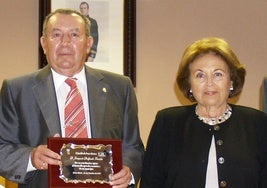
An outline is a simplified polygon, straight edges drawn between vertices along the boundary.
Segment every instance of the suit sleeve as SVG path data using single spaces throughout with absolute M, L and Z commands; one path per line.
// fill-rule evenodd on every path
M 166 161 L 166 155 L 167 151 L 166 150 L 168 143 L 168 139 L 169 135 L 168 135 L 165 127 L 164 126 L 164 121 L 165 123 L 164 117 L 161 112 L 160 110 L 157 114 L 151 130 L 148 139 L 146 149 L 146 151 L 143 164 L 143 168 L 141 177 L 140 188 L 160 188 L 164 187 L 165 179 L 166 174 L 164 172 Z
M 267 112 L 267 77 L 265 77 L 263 81 L 263 86 L 262 84 L 263 87 L 262 89 L 263 93 L 263 97 L 262 95 L 263 99 L 263 110 L 266 114 Z
M 18 112 L 15 105 L 16 101 L 6 81 L 4 81 L 2 85 L 0 96 L 0 152 L 0 175 L 12 181 L 22 183 L 25 181 L 27 174 L 26 170 L 27 168 L 30 153 L 32 148 L 27 145 L 21 143 L 19 137 L 19 133 L 20 129 L 18 117 Z
M 136 185 L 140 177 L 142 166 L 144 151 L 144 147 L 140 137 L 140 134 L 138 118 L 138 110 L 136 97 L 133 86 L 132 85 L 129 80 L 127 81 L 129 81 L 125 103 L 123 118 L 123 164 L 129 167 L 130 167 L 135 179 L 135 181 Z

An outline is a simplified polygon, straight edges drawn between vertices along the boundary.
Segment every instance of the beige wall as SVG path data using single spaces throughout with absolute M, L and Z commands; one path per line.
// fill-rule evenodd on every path
M 1 1 L 0 12 L 0 21 L 1 25 L 0 38 L 0 65 L 1 69 L 0 74 L 0 85 L 3 79 L 12 77 L 27 73 L 36 69 L 37 69 L 38 45 L 38 0 L 12 0 L 10 1 Z
M 256 108 L 260 108 L 259 96 L 261 83 L 263 77 L 267 72 L 267 39 L 266 35 L 267 31 L 267 1 L 263 0 L 254 1 L 250 0 L 220 1 L 208 0 L 137 0 L 137 85 L 136 89 L 139 105 L 139 111 L 140 125 L 142 137 L 145 143 L 156 113 L 160 109 L 170 106 L 182 104 L 177 99 L 175 92 L 174 84 L 176 72 L 179 60 L 185 47 L 193 41 L 202 37 L 211 36 L 219 36 L 224 38 L 229 42 L 240 59 L 247 66 L 247 75 L 244 90 L 238 102 L 236 103 Z M 0 84 L 4 78 L 9 78 L 30 72 L 37 69 L 38 54 L 38 0 L 13 0 L 11 1 L 2 1 L 0 8 L 0 21 L 1 25 L 0 46 L 0 65 L 1 67 Z

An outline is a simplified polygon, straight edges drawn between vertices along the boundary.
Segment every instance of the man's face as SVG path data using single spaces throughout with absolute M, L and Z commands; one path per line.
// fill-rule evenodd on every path
M 41 37 L 41 43 L 49 65 L 58 73 L 67 76 L 72 76 L 80 71 L 83 67 L 88 53 L 89 53 L 92 43 L 92 38 L 86 36 L 85 25 L 84 20 L 79 16 L 75 14 L 68 15 L 62 14 L 54 14 L 49 20 L 46 31 L 46 35 Z
M 89 14 L 89 9 L 86 4 L 81 4 L 80 7 L 80 13 L 86 16 L 87 15 Z

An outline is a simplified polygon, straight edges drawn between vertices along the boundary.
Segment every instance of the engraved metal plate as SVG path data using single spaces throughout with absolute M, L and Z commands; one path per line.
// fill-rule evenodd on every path
M 110 176 L 114 174 L 113 168 L 112 147 L 111 145 L 105 145 L 101 144 L 95 145 L 78 145 L 70 143 L 63 145 L 60 152 L 61 156 L 62 165 L 60 167 L 60 178 L 64 180 L 64 182 L 69 183 L 97 183 L 95 182 L 102 183 L 108 183 L 110 179 Z
M 52 165 L 48 165 L 48 181 L 50 188 L 95 188 L 109 188 L 113 187 L 109 184 L 109 179 L 111 175 L 119 172 L 122 168 L 122 145 L 121 140 L 117 139 L 101 139 L 93 138 L 95 139 L 83 138 L 57 138 L 51 137 L 47 139 L 48 148 L 57 153 L 61 154 L 61 160 L 62 164 L 60 166 Z

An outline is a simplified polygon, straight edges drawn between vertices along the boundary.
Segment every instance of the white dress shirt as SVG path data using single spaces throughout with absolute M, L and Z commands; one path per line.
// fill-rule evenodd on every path
M 66 97 L 70 90 L 70 86 L 69 85 L 65 83 L 65 81 L 68 77 L 61 75 L 57 73 L 52 69 L 52 74 L 53 76 L 55 89 L 56 93 L 57 101 L 59 112 L 61 128 L 61 133 L 62 137 L 65 137 L 65 133 L 64 112 Z M 89 107 L 88 97 L 87 86 L 85 75 L 85 71 L 83 67 L 82 71 L 72 77 L 77 79 L 77 86 L 82 96 L 84 106 L 87 129 L 88 137 L 91 138 L 90 118 Z
M 218 178 L 217 165 L 217 161 L 216 150 L 214 136 L 212 138 L 209 154 L 208 164 L 207 169 L 206 180 L 206 184 L 205 188 L 218 188 Z

